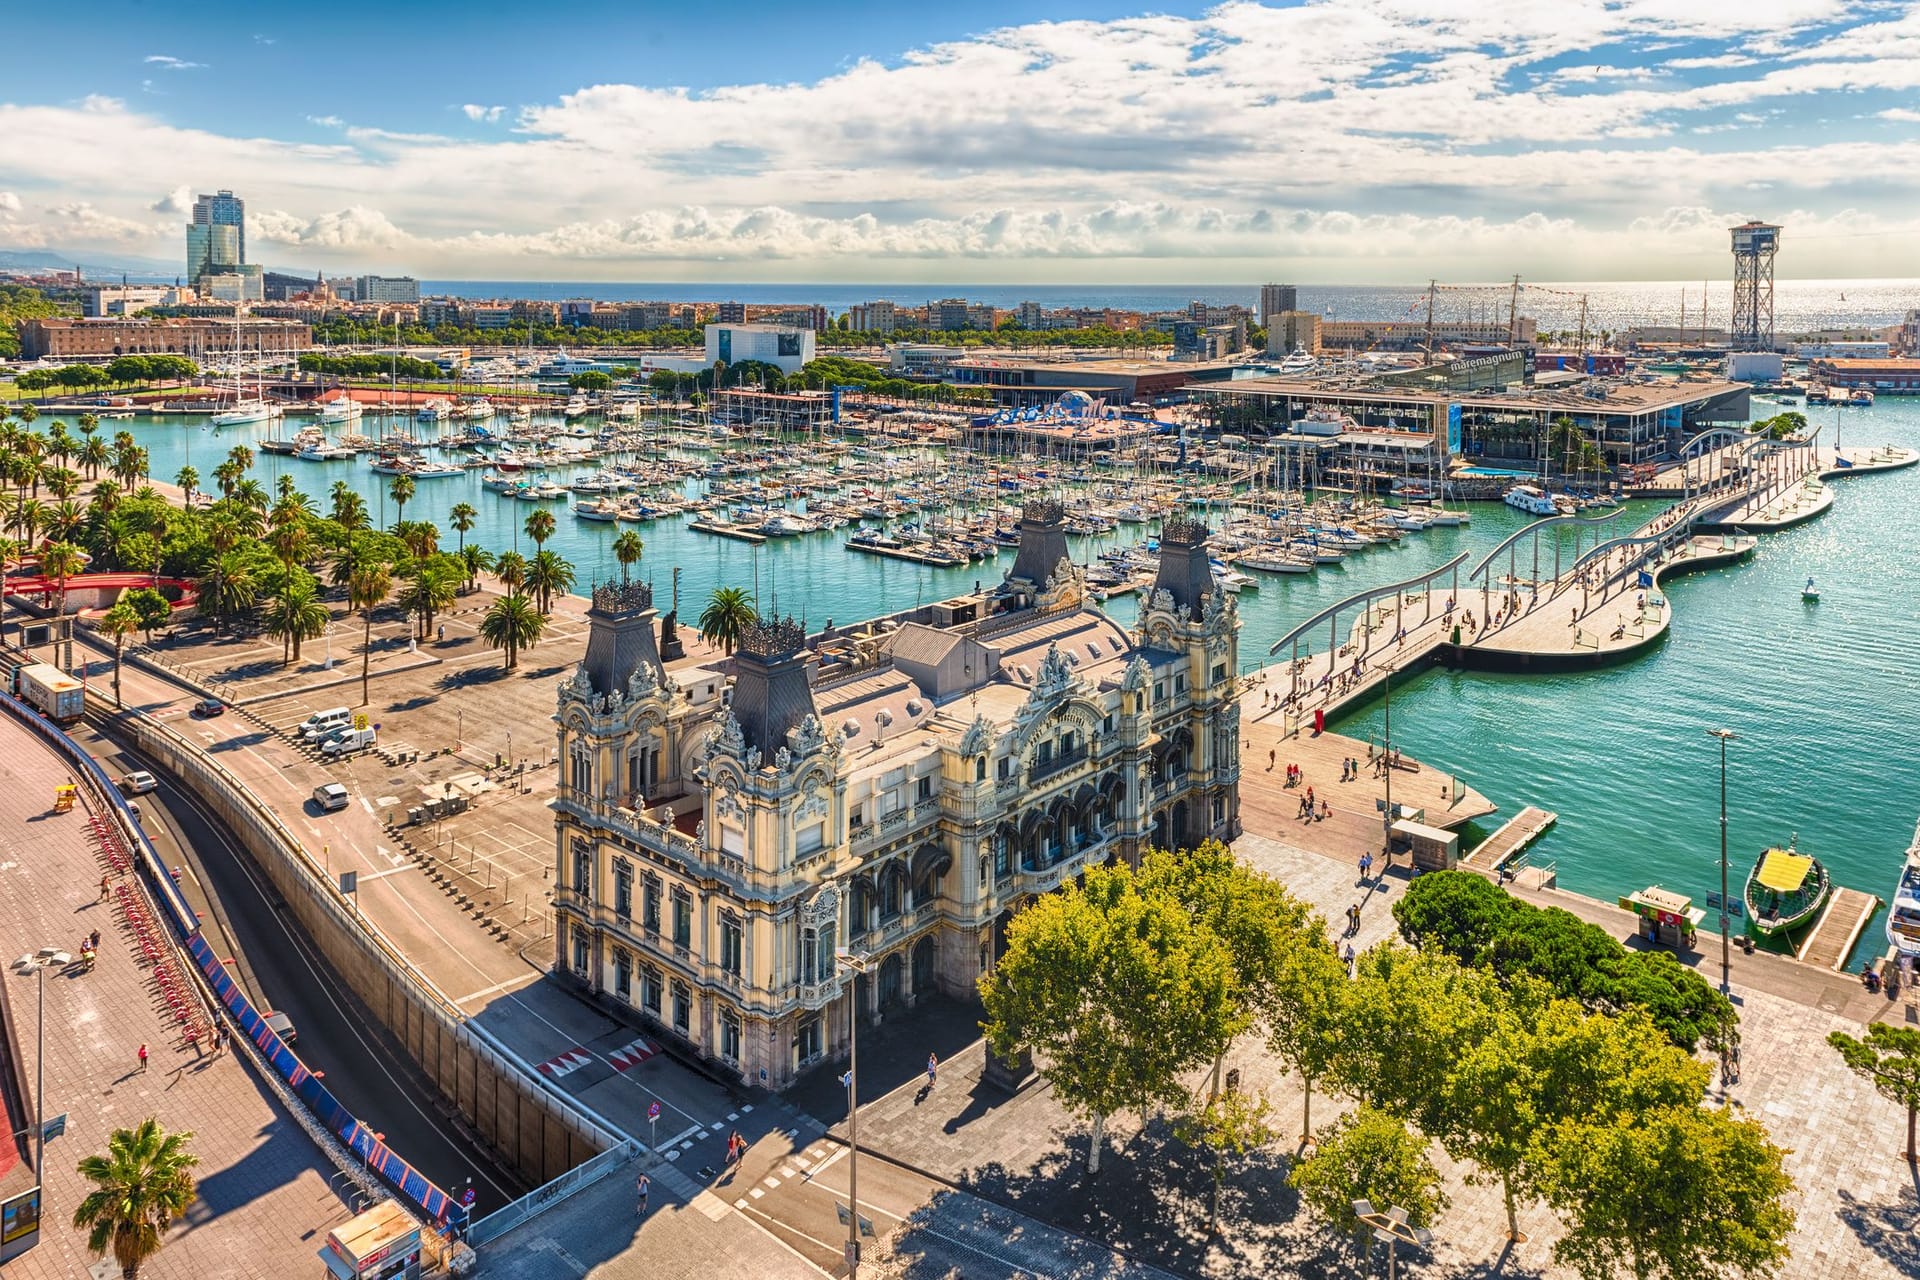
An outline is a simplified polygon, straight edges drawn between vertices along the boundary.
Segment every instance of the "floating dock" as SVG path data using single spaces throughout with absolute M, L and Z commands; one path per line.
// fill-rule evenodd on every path
M 697 520 L 688 523 L 687 529 L 757 545 L 763 544 L 768 540 L 767 536 L 748 528 L 710 520 Z
M 1842 887 L 1837 888 L 1798 950 L 1797 959 L 1827 969 L 1838 970 L 1844 967 L 1864 930 L 1881 904 L 1877 897 L 1857 890 Z
M 965 566 L 969 561 L 952 553 L 935 550 L 923 550 L 911 545 L 894 546 L 849 540 L 845 544 L 848 549 L 888 558 L 945 568 Z
M 1485 840 L 1463 859 L 1464 866 L 1481 871 L 1496 872 L 1537 840 L 1557 822 L 1557 814 L 1528 805 Z

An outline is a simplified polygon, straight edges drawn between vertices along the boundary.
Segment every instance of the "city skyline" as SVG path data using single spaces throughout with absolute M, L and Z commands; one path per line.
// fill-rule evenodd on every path
M 381 36 L 421 74 L 373 77 L 357 59 L 365 29 L 351 12 L 263 17 L 217 3 L 186 45 L 174 27 L 130 4 L 108 4 L 80 62 L 27 59 L 0 96 L 0 250 L 172 258 L 196 196 L 226 187 L 247 199 L 248 259 L 275 266 L 400 273 L 435 279 L 1021 283 L 1399 283 L 1426 278 L 1693 279 L 1725 273 L 1726 227 L 1755 216 L 1786 225 L 1781 272 L 1797 278 L 1878 276 L 1920 220 L 1910 211 L 1920 144 L 1920 4 L 1821 0 L 1678 6 L 1664 0 L 1482 11 L 1378 0 L 1360 4 L 1169 6 L 1054 4 L 1039 22 L 1006 3 L 922 15 L 864 8 L 829 34 L 794 12 L 747 2 L 725 41 L 693 15 L 585 7 L 561 44 L 548 32 L 456 21 L 435 5 L 382 21 Z M 72 21 L 45 11 L 22 15 L 22 49 L 70 45 Z

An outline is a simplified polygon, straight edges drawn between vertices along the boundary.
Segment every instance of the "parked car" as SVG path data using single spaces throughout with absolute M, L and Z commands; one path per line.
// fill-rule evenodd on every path
M 373 747 L 376 739 L 376 731 L 370 727 L 363 729 L 352 729 L 343 734 L 326 740 L 320 747 L 321 753 L 326 756 L 341 756 Z
M 297 1031 L 286 1014 L 276 1011 L 262 1011 L 262 1018 L 269 1028 L 274 1031 L 285 1045 L 291 1047 L 297 1043 Z
M 353 719 L 351 711 L 345 707 L 338 707 L 314 714 L 301 723 L 298 730 L 299 737 L 307 741 L 314 741 L 340 727 L 350 725 Z
M 135 771 L 120 779 L 119 785 L 125 794 L 134 795 L 146 794 L 157 789 L 157 780 L 152 773 L 145 771 Z
M 196 718 L 213 718 L 222 715 L 226 709 L 225 704 L 217 697 L 207 697 L 196 702 L 190 709 L 190 715 Z

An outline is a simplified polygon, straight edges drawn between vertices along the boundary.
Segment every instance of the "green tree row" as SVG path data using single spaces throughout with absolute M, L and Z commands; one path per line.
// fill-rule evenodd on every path
M 447 375 L 440 367 L 432 362 L 411 357 L 390 357 L 370 353 L 333 355 L 308 351 L 298 356 L 298 366 L 302 371 L 334 376 L 384 378 L 390 373 L 399 378 L 415 380 L 444 380 Z
M 1433 1144 L 1501 1188 L 1515 1236 L 1521 1199 L 1544 1200 L 1562 1220 L 1554 1257 L 1584 1277 L 1695 1278 L 1771 1274 L 1784 1262 L 1794 1219 L 1783 1155 L 1757 1121 L 1704 1103 L 1709 1072 L 1636 1006 L 1595 1013 L 1534 977 L 1463 965 L 1440 950 L 1415 950 L 1390 939 L 1357 958 L 1351 980 L 1317 915 L 1215 842 L 1185 854 L 1150 852 L 1136 873 L 1123 865 L 1091 869 L 1077 882 L 1032 903 L 1010 922 L 1005 954 L 981 986 L 987 1039 L 997 1054 L 1031 1053 L 1064 1106 L 1091 1122 L 1090 1170 L 1101 1160 L 1106 1120 L 1117 1112 L 1182 1114 L 1182 1130 L 1215 1150 L 1216 1180 L 1222 1158 L 1261 1145 L 1264 1098 L 1223 1103 L 1217 1075 L 1227 1052 L 1241 1036 L 1257 1036 L 1307 1084 L 1301 1129 L 1316 1150 L 1288 1175 L 1306 1202 L 1343 1230 L 1359 1231 L 1350 1203 L 1358 1198 L 1405 1207 L 1416 1226 L 1431 1222 L 1447 1203 L 1428 1152 Z M 1355 1101 L 1355 1111 L 1315 1133 L 1310 1118 L 1314 1090 L 1330 1090 Z

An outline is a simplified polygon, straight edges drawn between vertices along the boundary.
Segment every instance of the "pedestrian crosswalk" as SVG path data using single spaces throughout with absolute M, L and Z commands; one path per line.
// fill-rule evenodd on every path
M 748 1208 L 752 1201 L 762 1199 L 769 1190 L 776 1189 L 786 1181 L 796 1178 L 810 1178 L 813 1165 L 826 1160 L 827 1154 L 823 1147 L 816 1146 L 804 1154 L 794 1154 L 762 1180 L 762 1185 L 749 1189 L 746 1196 L 736 1199 L 733 1206 L 740 1209 Z

